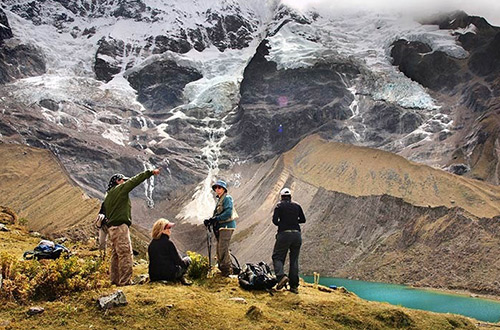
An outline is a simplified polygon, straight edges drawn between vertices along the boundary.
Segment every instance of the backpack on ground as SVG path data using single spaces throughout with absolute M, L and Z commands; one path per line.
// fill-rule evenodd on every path
M 64 253 L 69 257 L 70 252 L 67 248 L 60 244 L 57 244 L 51 241 L 47 240 L 41 240 L 37 246 L 31 251 L 27 251 L 23 254 L 23 258 L 28 260 L 33 259 L 38 259 L 36 260 L 45 259 L 57 259 Z
M 262 261 L 257 264 L 251 263 L 247 263 L 244 268 L 242 272 L 238 276 L 239 285 L 243 288 L 247 290 L 268 290 L 272 288 L 277 282 L 276 277 L 272 273 L 269 266 L 264 262 Z

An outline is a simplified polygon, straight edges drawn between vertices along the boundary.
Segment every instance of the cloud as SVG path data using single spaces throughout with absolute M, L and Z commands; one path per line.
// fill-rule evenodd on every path
M 283 3 L 300 10 L 304 10 L 312 6 L 318 9 L 339 11 L 350 10 L 390 10 L 410 14 L 414 16 L 420 16 L 440 12 L 447 12 L 457 10 L 462 10 L 471 15 L 481 16 L 486 18 L 490 24 L 500 26 L 500 2 L 497 0 L 413 0 L 406 1 L 384 0 L 338 0 L 334 1 L 330 0 L 282 0 Z

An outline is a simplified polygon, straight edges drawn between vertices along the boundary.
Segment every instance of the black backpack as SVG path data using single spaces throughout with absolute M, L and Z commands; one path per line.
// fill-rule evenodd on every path
M 26 251 L 23 255 L 24 259 L 30 260 L 31 259 L 38 259 L 36 260 L 45 259 L 58 259 L 64 251 L 67 257 L 71 253 L 67 248 L 62 245 L 53 242 L 48 240 L 42 240 L 34 249 L 33 251 Z
M 240 273 L 238 277 L 239 285 L 243 288 L 247 290 L 268 290 L 272 288 L 277 282 L 276 277 L 272 273 L 269 266 L 264 262 L 260 261 L 258 264 L 248 263 L 246 264 L 244 270 Z

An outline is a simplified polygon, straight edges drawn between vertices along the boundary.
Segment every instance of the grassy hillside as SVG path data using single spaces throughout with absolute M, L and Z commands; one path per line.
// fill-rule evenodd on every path
M 189 287 L 178 284 L 167 284 L 151 283 L 121 288 L 127 297 L 128 305 L 104 311 L 97 307 L 96 300 L 101 296 L 114 292 L 117 288 L 108 284 L 103 288 L 89 291 L 69 293 L 51 301 L 43 299 L 22 304 L 2 298 L 0 302 L 4 306 L 0 311 L 0 326 L 9 329 L 160 329 L 231 329 L 235 328 L 250 329 L 388 329 L 395 328 L 418 329 L 475 329 L 477 322 L 464 317 L 447 314 L 439 314 L 407 309 L 382 303 L 364 301 L 356 296 L 341 289 L 324 292 L 308 284 L 302 284 L 299 296 L 286 291 L 274 292 L 273 296 L 266 292 L 250 292 L 242 290 L 238 285 L 236 279 L 226 279 L 216 277 L 200 281 Z M 24 249 L 32 248 L 36 240 L 28 236 L 26 230 L 19 226 L 13 226 L 12 232 L 0 232 L 0 257 L 6 252 L 19 256 Z M 73 250 L 79 257 L 79 264 L 92 256 L 85 245 L 77 244 Z M 27 310 L 32 306 L 42 306 L 45 310 L 42 314 L 26 317 Z M 140 263 L 134 267 L 134 274 L 147 273 L 147 265 Z M 48 266 L 56 261 L 45 261 Z
M 27 220 L 28 227 L 32 230 L 49 234 L 71 231 L 75 234 L 82 231 L 88 235 L 90 226 L 98 211 L 100 205 L 98 200 L 90 198 L 75 184 L 70 180 L 64 169 L 50 151 L 16 144 L 7 144 L 1 143 L 0 148 L 1 159 L 0 166 L 0 205 L 9 206 L 17 212 L 19 217 Z

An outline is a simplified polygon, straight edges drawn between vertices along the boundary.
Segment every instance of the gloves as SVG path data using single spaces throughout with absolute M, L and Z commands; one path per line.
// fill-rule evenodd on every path
M 211 225 L 213 225 L 217 222 L 216 221 L 215 217 L 214 217 L 204 220 L 204 225 L 207 227 Z

